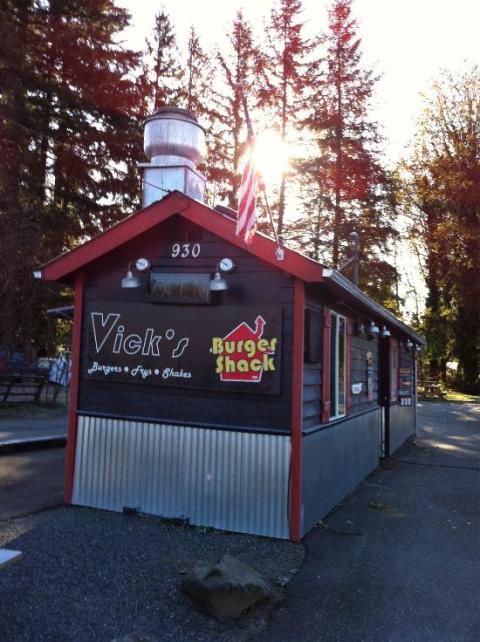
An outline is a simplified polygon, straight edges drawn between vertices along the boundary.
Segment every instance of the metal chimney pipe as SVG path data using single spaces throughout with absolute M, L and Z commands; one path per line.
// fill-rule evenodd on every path
M 193 114 L 183 109 L 172 107 L 161 107 L 145 121 L 144 138 L 144 151 L 150 162 L 139 164 L 143 172 L 143 208 L 163 198 L 168 191 L 178 190 L 200 201 L 204 200 L 206 178 L 196 170 L 196 166 L 206 156 L 205 132 Z

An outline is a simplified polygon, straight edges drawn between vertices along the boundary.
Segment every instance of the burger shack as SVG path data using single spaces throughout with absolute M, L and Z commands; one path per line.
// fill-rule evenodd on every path
M 415 353 L 423 340 L 387 310 L 378 305 L 342 275 L 285 247 L 280 261 L 274 240 L 257 233 L 248 247 L 236 234 L 235 213 L 225 208 L 208 208 L 203 202 L 204 179 L 194 168 L 203 155 L 203 131 L 191 113 L 165 108 L 146 121 L 143 209 L 77 248 L 43 266 L 40 277 L 47 281 L 57 281 L 74 286 L 73 360 L 67 450 L 66 503 L 117 511 L 135 511 L 220 529 L 298 540 L 386 458 L 415 433 Z

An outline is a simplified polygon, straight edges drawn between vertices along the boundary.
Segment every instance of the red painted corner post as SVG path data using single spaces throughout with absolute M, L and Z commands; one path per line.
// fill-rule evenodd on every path
M 293 350 L 292 393 L 291 440 L 291 469 L 290 492 L 290 508 L 289 512 L 290 518 L 290 538 L 297 543 L 301 540 L 302 498 L 302 421 L 304 346 L 304 327 L 305 305 L 304 282 L 296 278 L 294 288 Z
M 79 376 L 81 344 L 81 334 L 84 284 L 84 273 L 79 271 L 75 275 L 74 314 L 72 340 L 72 364 L 69 403 L 67 444 L 66 453 L 65 490 L 65 502 L 70 504 L 72 499 L 76 441 Z

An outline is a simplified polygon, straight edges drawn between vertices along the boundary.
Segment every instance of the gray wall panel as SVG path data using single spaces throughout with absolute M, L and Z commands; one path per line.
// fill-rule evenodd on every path
M 307 532 L 364 479 L 378 465 L 379 457 L 380 423 L 381 409 L 370 412 L 305 436 L 303 442 L 302 482 L 303 504 L 303 533 Z
M 415 409 L 414 405 L 408 406 L 402 406 L 398 405 L 391 406 L 389 410 L 390 415 L 389 424 L 389 433 L 390 437 L 389 444 L 389 455 L 391 455 L 410 437 L 414 434 L 415 430 L 415 416 L 414 418 Z
M 144 513 L 172 518 L 187 518 L 192 524 L 288 539 L 288 483 L 290 460 L 290 437 L 284 436 L 215 430 L 174 425 L 147 423 L 126 420 L 79 416 L 78 421 L 73 500 L 77 504 L 122 512 L 124 506 L 134 507 Z

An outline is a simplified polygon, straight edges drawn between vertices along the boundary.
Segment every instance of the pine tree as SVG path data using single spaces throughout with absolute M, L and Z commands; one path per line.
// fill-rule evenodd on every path
M 6 272 L 8 304 L 3 306 L 16 321 L 13 331 L 10 323 L 2 321 L 0 343 L 11 346 L 38 343 L 44 324 L 42 311 L 52 300 L 48 289 L 32 282 L 31 272 L 37 266 L 122 217 L 137 204 L 140 196 L 139 181 L 129 164 L 142 148 L 135 128 L 140 97 L 139 89 L 131 75 L 139 61 L 137 55 L 118 44 L 117 36 L 128 23 L 128 14 L 115 6 L 111 0 L 90 0 L 80 3 L 71 0 L 26 1 L 3 4 L 1 28 L 16 50 L 14 57 L 4 48 L 1 63 L 7 73 L 2 75 L 0 107 L 3 139 L 10 152 L 10 162 L 2 167 L 8 174 L 8 180 L 4 182 L 0 202 L 0 214 L 9 232 L 2 241 L 3 268 Z
M 363 68 L 361 64 L 361 41 L 357 34 L 357 24 L 351 15 L 351 0 L 335 0 L 330 10 L 328 31 L 320 41 L 322 55 L 310 69 L 311 86 L 306 105 L 309 112 L 303 123 L 311 134 L 315 152 L 307 155 L 302 165 L 303 187 L 310 195 L 310 206 L 316 208 L 315 222 L 323 245 L 327 241 L 332 248 L 330 260 L 334 267 L 339 267 L 348 256 L 348 237 L 355 230 L 360 234 L 360 285 L 382 303 L 391 303 L 391 286 L 395 277 L 395 270 L 382 258 L 388 251 L 388 242 L 394 231 L 391 225 L 392 213 L 390 206 L 388 177 L 381 164 L 379 149 L 381 140 L 378 129 L 369 112 L 376 79 L 372 71 Z
M 163 10 L 155 15 L 155 24 L 151 40 L 147 40 L 147 57 L 152 60 L 151 68 L 146 71 L 147 86 L 152 95 L 150 111 L 154 112 L 161 106 L 175 106 L 180 101 L 182 91 L 181 87 L 183 74 L 178 52 L 175 33 L 168 14 Z
M 280 135 L 284 143 L 291 138 L 299 121 L 299 109 L 308 80 L 306 72 L 308 56 L 314 47 L 303 35 L 304 24 L 301 20 L 302 6 L 301 0 L 279 0 L 271 11 L 270 20 L 266 28 L 266 47 L 257 64 L 257 70 L 261 78 L 259 93 L 259 106 L 268 111 L 271 120 L 277 124 Z M 283 230 L 285 212 L 287 177 L 284 172 L 280 183 L 277 218 L 278 232 L 281 236 Z
M 223 145 L 218 126 L 218 115 L 214 106 L 214 79 L 218 69 L 215 65 L 215 55 L 204 50 L 195 29 L 191 26 L 187 47 L 187 54 L 185 67 L 183 75 L 183 84 L 179 106 L 183 107 L 194 114 L 198 119 L 200 125 L 205 129 L 206 139 L 207 156 L 202 163 L 198 166 L 198 170 L 206 176 L 206 201 L 214 204 L 217 196 L 217 183 L 219 176 L 217 165 L 218 154 L 221 152 Z
M 213 151 L 212 158 L 215 162 L 210 175 L 216 180 L 218 187 L 218 197 L 227 199 L 229 207 L 236 208 L 240 183 L 241 160 L 246 138 L 245 120 L 241 96 L 242 87 L 249 100 L 255 93 L 255 69 L 258 58 L 258 50 L 254 42 L 251 26 L 245 19 L 242 11 L 238 11 L 228 35 L 229 43 L 229 50 L 216 51 L 219 70 L 218 78 L 222 88 L 216 91 L 213 96 L 213 110 L 216 120 L 216 135 L 214 139 L 217 146 Z

